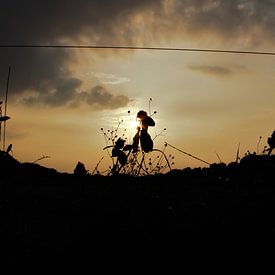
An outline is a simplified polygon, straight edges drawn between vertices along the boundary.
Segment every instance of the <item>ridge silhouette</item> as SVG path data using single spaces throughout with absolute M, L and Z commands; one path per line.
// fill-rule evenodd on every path
M 21 163 L 5 152 L 0 151 L 0 210 L 7 213 L 6 225 L 0 229 L 3 236 L 12 236 L 8 241 L 10 261 L 14 264 L 31 264 L 54 263 L 65 264 L 69 261 L 79 263 L 85 260 L 89 262 L 97 256 L 106 259 L 108 253 L 112 257 L 118 248 L 130 254 L 134 251 L 164 251 L 170 253 L 181 248 L 187 249 L 189 244 L 196 247 L 207 242 L 222 242 L 225 247 L 230 243 L 244 243 L 268 242 L 274 235 L 274 206 L 275 188 L 274 183 L 275 155 L 248 155 L 241 159 L 239 163 L 233 162 L 229 164 L 212 164 L 207 168 L 194 168 L 174 169 L 167 173 L 152 176 L 134 177 L 128 175 L 104 176 L 86 174 L 78 178 L 73 174 L 62 173 L 33 163 Z

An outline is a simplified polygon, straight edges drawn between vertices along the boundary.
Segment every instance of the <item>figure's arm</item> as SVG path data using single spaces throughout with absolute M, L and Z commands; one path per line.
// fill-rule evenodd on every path
M 154 120 L 150 117 L 149 116 L 147 117 L 146 118 L 144 122 L 149 126 L 155 126 L 155 124 Z

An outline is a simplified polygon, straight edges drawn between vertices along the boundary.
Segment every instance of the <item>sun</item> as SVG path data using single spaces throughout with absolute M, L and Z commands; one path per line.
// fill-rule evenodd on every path
M 129 129 L 132 131 L 136 131 L 138 126 L 140 125 L 140 122 L 136 120 L 131 120 L 133 121 L 130 121 L 129 125 Z
M 128 122 L 126 128 L 127 126 L 127 131 L 129 136 L 130 134 L 130 139 L 132 139 L 135 135 L 137 133 L 137 129 L 140 124 L 139 125 L 139 121 L 135 120 L 132 120 Z

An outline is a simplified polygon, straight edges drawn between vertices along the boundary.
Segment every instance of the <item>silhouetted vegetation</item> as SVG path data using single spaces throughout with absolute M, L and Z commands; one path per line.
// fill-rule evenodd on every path
M 164 143 L 163 149 L 155 148 L 153 140 L 162 134 L 167 129 L 165 128 L 152 139 L 148 131 L 148 126 L 155 126 L 155 122 L 152 118 L 152 115 L 148 115 L 146 111 L 140 110 L 136 116 L 136 122 L 138 122 L 136 129 L 136 134 L 129 141 L 126 135 L 127 128 L 121 134 L 120 127 L 124 120 L 120 121 L 115 129 L 107 131 L 101 128 L 106 144 L 103 150 L 106 150 L 111 160 L 111 164 L 108 169 L 100 172 L 98 168 L 98 163 L 94 170 L 99 174 L 106 175 L 110 175 L 123 174 L 135 176 L 153 175 L 167 172 L 167 171 L 171 170 L 171 166 L 174 165 L 174 158 L 171 154 L 167 157 L 165 151 L 168 143 Z M 149 110 L 152 99 L 150 97 L 149 104 Z M 130 116 L 130 111 L 127 112 Z M 155 112 L 152 114 L 156 114 L 156 110 Z M 112 152 L 109 152 L 110 148 Z
M 46 168 L 34 163 L 21 163 L 5 152 L 0 151 L 1 172 L 0 177 L 1 198 L 0 211 L 7 213 L 4 226 L 0 234 L 11 237 L 8 241 L 9 260 L 14 263 L 46 263 L 77 261 L 90 258 L 93 253 L 100 257 L 115 253 L 118 248 L 130 253 L 135 250 L 144 251 L 179 251 L 191 246 L 218 243 L 225 247 L 231 243 L 247 243 L 268 242 L 275 232 L 274 214 L 275 204 L 275 185 L 273 180 L 275 168 L 275 156 L 249 154 L 237 162 L 212 164 L 207 168 L 195 168 L 173 169 L 167 173 L 140 177 L 122 174 L 110 176 L 90 175 L 82 164 L 78 164 L 74 174 L 60 173 L 53 169 Z
M 85 176 L 88 172 L 88 170 L 86 170 L 85 165 L 83 163 L 79 162 L 78 162 L 74 170 L 74 174 L 78 176 Z

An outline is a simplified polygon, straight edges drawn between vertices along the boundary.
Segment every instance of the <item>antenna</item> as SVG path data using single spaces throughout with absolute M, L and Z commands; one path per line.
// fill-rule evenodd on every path
M 11 69 L 11 67 L 9 67 L 8 74 L 7 82 L 6 87 L 5 103 L 4 110 L 4 118 L 7 118 L 4 121 L 4 126 L 3 143 L 3 151 L 5 151 L 6 134 L 6 120 L 10 118 L 6 116 L 7 110 L 8 96 L 9 84 Z

